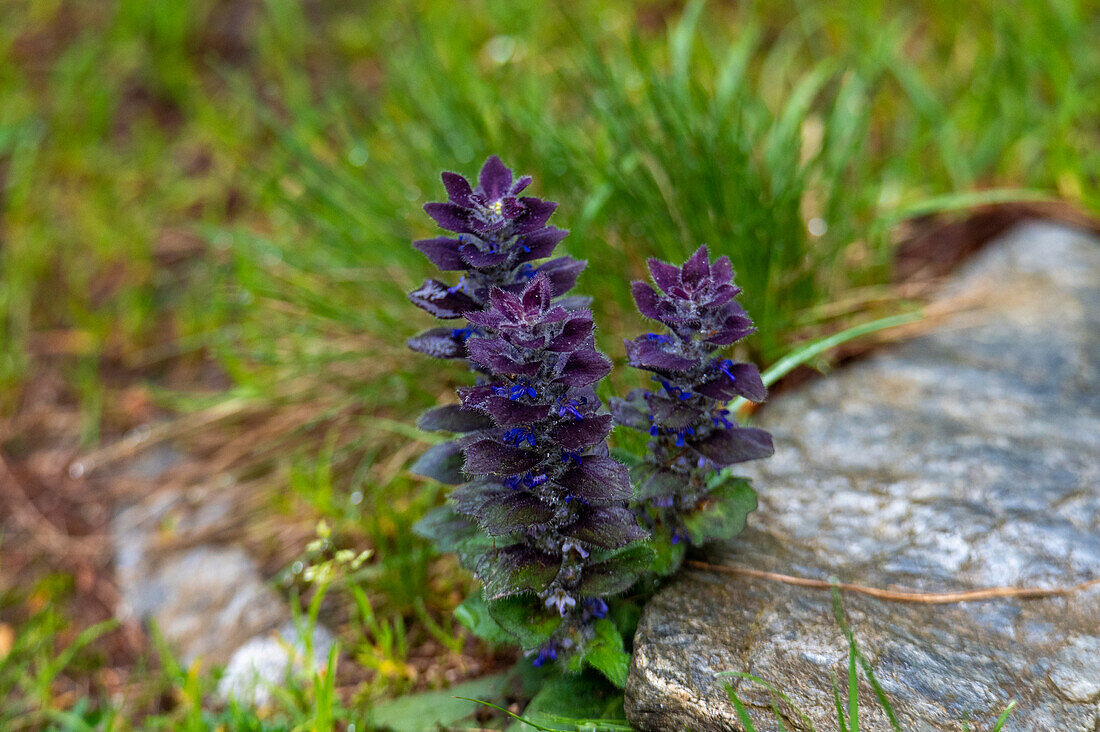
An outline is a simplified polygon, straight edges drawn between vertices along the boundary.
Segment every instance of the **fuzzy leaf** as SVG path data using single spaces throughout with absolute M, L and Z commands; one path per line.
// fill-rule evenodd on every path
M 417 423 L 419 429 L 427 431 L 445 431 L 459 433 L 471 432 L 492 427 L 494 423 L 486 415 L 459 405 L 452 404 L 438 407 L 429 410 L 422 414 Z
M 438 268 L 443 271 L 459 271 L 468 269 L 459 254 L 460 241 L 456 239 L 445 237 L 436 238 L 416 241 L 413 246 L 422 252 Z
M 490 536 L 506 535 L 536 524 L 544 524 L 554 516 L 554 509 L 529 491 L 512 491 L 505 489 L 484 502 L 474 515 L 478 522 Z
M 570 290 L 576 283 L 577 279 L 586 266 L 588 262 L 575 260 L 571 257 L 566 256 L 547 261 L 535 270 L 539 273 L 545 275 L 549 278 L 554 296 L 562 295 Z
M 612 417 L 608 415 L 601 415 L 578 420 L 573 420 L 561 423 L 550 431 L 550 438 L 557 445 L 565 449 L 576 451 L 605 440 L 612 426 Z
M 632 494 L 627 468 L 610 457 L 596 456 L 585 456 L 580 466 L 573 467 L 556 481 L 572 494 L 584 499 L 591 503 L 628 500 Z
M 645 400 L 651 411 L 654 423 L 662 427 L 678 430 L 688 425 L 696 420 L 701 416 L 698 408 L 687 404 L 678 398 L 673 398 L 660 393 L 655 393 L 646 396 Z
M 564 373 L 556 381 L 569 386 L 587 386 L 605 377 L 611 371 L 611 362 L 593 348 L 584 348 L 570 354 Z
M 583 661 L 600 671 L 614 684 L 622 689 L 625 685 L 630 663 L 630 654 L 625 651 L 622 634 L 610 619 L 604 618 L 597 621 L 594 625 L 595 636 L 586 646 L 583 653 Z
M 483 582 L 485 595 L 491 601 L 514 595 L 526 593 L 538 593 L 544 590 L 556 576 L 561 566 L 560 558 L 550 556 L 521 545 L 509 547 L 488 552 L 479 564 L 476 573 Z
M 712 491 L 699 505 L 695 511 L 682 519 L 692 545 L 700 545 L 712 540 L 728 540 L 740 533 L 745 527 L 747 515 L 757 509 L 757 495 L 746 478 L 734 478 Z
M 407 344 L 410 349 L 434 358 L 448 359 L 465 357 L 465 346 L 462 340 L 454 335 L 455 330 L 451 328 L 432 328 L 408 339 Z
M 467 312 L 479 310 L 482 306 L 466 294 L 457 290 L 453 290 L 443 283 L 436 280 L 427 280 L 421 287 L 407 295 L 410 301 L 433 316 L 443 319 L 451 319 L 460 317 Z
M 556 613 L 547 611 L 536 597 L 529 595 L 521 595 L 497 600 L 489 600 L 486 604 L 491 618 L 507 633 L 512 636 L 512 642 L 518 641 L 524 651 L 535 648 L 546 642 L 561 623 L 561 617 Z
M 518 401 L 514 401 L 505 396 L 494 395 L 484 399 L 483 407 L 500 426 L 508 427 L 536 422 L 545 418 L 549 410 L 549 404 L 526 404 Z
M 634 515 L 627 509 L 619 506 L 595 507 L 584 512 L 578 521 L 560 531 L 563 535 L 593 546 L 610 549 L 622 547 L 646 537 L 648 533 L 638 525 Z
M 409 469 L 413 473 L 431 478 L 445 484 L 456 485 L 465 482 L 466 478 L 462 470 L 463 462 L 462 450 L 458 442 L 452 441 L 432 446 L 421 455 Z
M 711 436 L 693 446 L 697 451 L 720 467 L 724 467 L 746 461 L 769 457 L 775 452 L 771 434 L 763 430 L 755 428 L 731 428 L 731 429 L 715 431 Z
M 695 361 L 672 352 L 670 345 L 654 342 L 642 336 L 634 340 L 625 340 L 624 344 L 629 362 L 631 366 L 661 373 L 669 373 L 686 371 L 691 369 L 696 365 Z
M 494 475 L 509 476 L 526 472 L 540 463 L 545 458 L 540 452 L 501 444 L 493 440 L 485 439 L 470 445 L 466 450 L 465 471 L 472 475 Z
M 645 545 L 636 545 L 617 552 L 601 562 L 596 563 L 587 567 L 578 589 L 579 593 L 586 596 L 606 597 L 625 591 L 636 581 L 637 577 L 651 565 L 654 554 L 652 549 Z

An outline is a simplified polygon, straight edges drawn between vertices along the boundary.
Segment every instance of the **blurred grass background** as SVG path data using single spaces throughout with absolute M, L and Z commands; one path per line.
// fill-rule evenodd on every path
M 761 329 L 742 353 L 768 366 L 796 342 L 903 308 L 892 270 L 903 221 L 995 201 L 1056 199 L 1095 216 L 1100 208 L 1100 5 L 1084 0 L 953 3 L 931 0 L 888 6 L 875 2 L 677 3 L 580 0 L 566 5 L 513 1 L 358 3 L 287 0 L 195 0 L 189 3 L 16 1 L 0 3 L 0 389 L 1 441 L 14 460 L 46 441 L 85 451 L 166 415 L 231 404 L 214 462 L 271 492 L 271 511 L 327 519 L 343 544 L 375 550 L 362 599 L 347 595 L 360 629 L 346 640 L 374 671 L 365 699 L 413 687 L 405 656 L 418 637 L 438 636 L 463 580 L 407 530 L 441 492 L 401 471 L 421 448 L 404 427 L 419 410 L 449 395 L 463 375 L 409 355 L 403 340 L 429 323 L 403 296 L 431 270 L 409 241 L 433 233 L 420 205 L 442 197 L 441 168 L 473 175 L 489 153 L 535 178 L 533 194 L 560 202 L 556 224 L 572 230 L 563 250 L 591 262 L 577 290 L 594 296 L 602 348 L 621 364 L 621 339 L 644 327 L 630 304 L 628 281 L 644 274 L 648 255 L 679 261 L 702 243 L 733 259 L 746 306 Z M 44 599 L 29 616 L 28 597 L 62 598 L 73 584 L 54 573 L 32 585 L 6 577 L 1 606 L 26 629 L 17 645 L 39 647 L 80 628 Z M 51 705 L 56 671 L 43 684 L 27 654 L 0 659 L 0 689 L 24 701 L 3 711 L 12 718 Z M 52 409 L 69 415 L 60 427 L 46 418 Z M 621 373 L 611 386 L 623 390 L 635 376 Z

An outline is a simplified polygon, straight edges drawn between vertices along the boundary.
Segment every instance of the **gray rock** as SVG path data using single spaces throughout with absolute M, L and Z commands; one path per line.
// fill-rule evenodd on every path
M 253 638 L 236 650 L 227 665 L 217 688 L 219 696 L 226 702 L 233 701 L 255 707 L 263 707 L 271 700 L 273 687 L 283 683 L 289 674 L 300 677 L 314 673 L 325 666 L 334 638 L 328 630 L 320 626 L 314 626 L 311 636 L 311 649 L 307 649 L 305 639 L 294 623 L 286 623 L 277 633 Z
M 1100 576 L 1100 245 L 1080 233 L 1047 224 L 1027 224 L 992 245 L 955 277 L 942 296 L 969 304 L 927 335 L 775 400 L 758 421 L 775 434 L 776 456 L 745 468 L 760 492 L 760 509 L 741 538 L 709 549 L 708 561 L 869 585 L 940 592 L 1000 585 L 1052 586 L 1073 584 Z M 927 606 L 886 602 L 848 593 L 843 602 L 862 648 L 905 728 L 923 730 L 987 729 L 1011 698 L 1019 701 L 1006 730 L 1100 730 L 1100 587 L 1068 597 Z M 751 682 L 716 677 L 722 671 L 750 672 L 780 687 L 820 730 L 836 728 L 832 679 L 847 680 L 847 643 L 832 613 L 830 593 L 693 569 L 662 590 L 647 607 L 639 627 L 626 694 L 627 717 L 642 730 L 740 730 L 724 687 L 729 680 L 752 709 L 760 730 L 773 729 L 767 692 Z M 890 729 L 871 688 L 861 681 L 861 729 Z M 803 729 L 795 711 L 782 705 L 788 728 Z
M 180 453 L 167 448 L 151 450 L 126 467 L 125 475 L 147 481 L 151 491 L 141 499 L 119 509 L 111 524 L 120 601 L 116 612 L 122 619 L 154 625 L 186 666 L 199 659 L 206 665 L 225 664 L 242 644 L 285 623 L 290 618 L 289 607 L 262 578 L 258 564 L 241 547 L 206 542 L 213 532 L 231 524 L 237 497 L 229 485 L 198 486 L 185 490 L 156 488 L 163 474 L 184 460 Z

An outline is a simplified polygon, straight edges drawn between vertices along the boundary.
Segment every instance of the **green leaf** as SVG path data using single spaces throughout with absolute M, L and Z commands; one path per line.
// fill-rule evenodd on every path
M 476 636 L 490 643 L 500 645 L 516 643 L 516 637 L 504 630 L 491 615 L 488 604 L 478 589 L 457 607 L 454 612 L 455 619 L 472 632 Z
M 514 546 L 501 549 L 491 550 L 483 556 L 476 568 L 476 573 L 483 583 L 483 591 L 488 599 L 495 600 L 510 596 L 537 592 L 548 586 L 560 570 L 560 560 L 556 563 L 551 557 L 521 546 Z
M 472 697 L 496 699 L 502 699 L 509 674 L 505 673 L 481 678 L 443 690 L 410 695 L 378 703 L 370 713 L 371 729 L 377 728 L 397 732 L 420 732 L 425 729 L 450 728 L 474 713 L 477 708 L 476 704 L 457 697 Z
M 654 551 L 646 544 L 638 544 L 608 555 L 601 561 L 587 567 L 579 588 L 580 594 L 587 596 L 610 596 L 626 590 L 652 565 Z
M 728 540 L 740 533 L 744 528 L 748 514 L 757 509 L 757 497 L 748 480 L 743 478 L 733 478 L 712 491 L 696 510 L 684 518 L 684 524 L 692 544 L 699 545 L 711 540 Z
M 602 675 L 592 672 L 587 672 L 577 675 L 550 679 L 528 705 L 523 713 L 524 720 L 544 728 L 574 732 L 581 730 L 602 730 L 626 732 L 633 729 L 625 719 L 622 692 L 610 684 Z M 517 724 L 511 728 L 517 732 L 526 728 Z
M 611 682 L 620 688 L 625 686 L 631 656 L 625 651 L 622 636 L 612 620 L 605 618 L 595 622 L 595 637 L 587 645 L 583 654 L 583 661 L 603 673 Z
M 650 570 L 662 578 L 677 572 L 682 563 L 686 550 L 687 544 L 683 542 L 673 544 L 666 532 L 659 535 L 655 534 L 652 538 L 650 544 L 654 550 L 655 554 Z
M 689 476 L 662 469 L 651 470 L 648 464 L 645 468 L 645 474 L 634 476 L 636 486 L 635 491 L 636 500 L 643 501 L 655 498 L 676 495 L 684 490 L 689 480 Z
M 524 650 L 534 649 L 546 642 L 561 623 L 561 618 L 557 614 L 548 612 L 533 595 L 520 595 L 487 602 L 488 613 L 501 629 L 511 637 L 510 642 L 514 643 L 518 642 Z

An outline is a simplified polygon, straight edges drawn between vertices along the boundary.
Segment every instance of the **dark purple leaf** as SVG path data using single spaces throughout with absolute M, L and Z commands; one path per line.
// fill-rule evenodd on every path
M 572 420 L 559 424 L 550 431 L 550 437 L 555 444 L 565 449 L 575 451 L 606 440 L 612 425 L 612 417 L 608 415 L 602 415 L 579 420 Z
M 549 307 L 554 293 L 552 282 L 549 276 L 545 274 L 537 274 L 530 282 L 521 294 L 520 298 L 525 314 L 532 315 L 542 311 L 546 311 Z
M 576 522 L 560 530 L 562 535 L 582 542 L 588 545 L 608 549 L 619 548 L 647 537 L 647 532 L 638 525 L 634 516 L 629 510 L 620 506 L 594 507 L 584 512 Z
M 508 193 L 512 183 L 512 173 L 496 155 L 492 155 L 486 161 L 479 174 L 479 184 L 486 197 L 490 202 L 499 200 Z
M 501 536 L 517 532 L 531 526 L 548 522 L 554 515 L 555 511 L 553 507 L 545 503 L 529 491 L 512 491 L 505 488 L 483 503 L 474 515 L 481 527 L 491 536 Z
M 495 251 L 479 248 L 473 244 L 469 244 L 459 252 L 461 259 L 470 267 L 478 269 L 489 269 L 497 267 L 509 259 L 510 255 L 509 251 L 504 249 Z
M 585 456 L 580 465 L 574 465 L 556 481 L 572 495 L 582 498 L 592 503 L 625 500 L 632 494 L 627 468 L 610 457 L 598 456 Z
M 680 285 L 680 269 L 674 266 L 656 259 L 650 259 L 648 262 L 649 268 L 654 281 L 662 291 L 668 293 L 671 288 Z
M 545 258 L 549 256 L 558 243 L 568 235 L 569 231 L 551 227 L 547 227 L 529 233 L 520 238 L 519 243 L 528 248 L 518 259 L 522 262 Z
M 724 284 L 730 282 L 733 277 L 733 272 L 730 260 L 727 256 L 722 256 L 712 262 L 710 268 L 710 274 L 711 278 L 714 282 Z M 739 291 L 739 287 L 734 289 Z
M 711 379 L 696 388 L 699 393 L 719 401 L 728 401 L 737 396 L 742 396 L 751 401 L 762 402 L 767 397 L 767 392 L 756 366 L 746 363 L 735 363 L 728 369 L 735 378 L 731 380 L 728 375 L 719 372 Z
M 411 302 L 435 317 L 443 319 L 449 319 L 461 317 L 467 312 L 481 309 L 481 305 L 463 292 L 449 288 L 443 283 L 436 280 L 427 280 L 420 288 L 412 292 L 408 296 Z
M 434 328 L 408 339 L 407 344 L 409 348 L 434 358 L 464 358 L 466 354 L 463 340 L 454 334 L 455 329 L 449 328 Z
M 555 380 L 568 386 L 585 386 L 598 381 L 607 375 L 611 369 L 611 362 L 592 348 L 585 348 L 570 354 L 563 374 Z
M 692 445 L 696 450 L 720 468 L 746 461 L 769 457 L 775 452 L 771 434 L 763 430 L 754 428 L 732 428 L 713 432 L 707 439 Z
M 421 415 L 418 421 L 418 428 L 427 431 L 445 431 L 463 433 L 486 429 L 493 426 L 492 420 L 483 413 L 455 404 L 450 404 L 431 409 Z
M 587 261 L 578 261 L 571 257 L 565 256 L 548 261 L 538 267 L 535 272 L 548 276 L 550 280 L 554 296 L 559 296 L 570 290 L 576 283 L 577 278 L 587 265 Z
M 526 404 L 516 400 L 511 400 L 507 396 L 496 395 L 486 398 L 484 408 L 501 427 L 511 427 L 517 425 L 534 423 L 545 418 L 549 410 L 549 404 Z
M 459 233 L 474 233 L 470 220 L 471 210 L 450 202 L 432 202 L 425 204 L 424 209 L 428 214 L 441 228 Z
M 663 372 L 680 372 L 692 369 L 697 363 L 693 360 L 679 355 L 671 351 L 672 344 L 659 343 L 648 339 L 643 335 L 634 340 L 624 342 L 629 363 L 632 367 Z
M 652 415 L 654 423 L 662 427 L 677 430 L 687 426 L 701 416 L 699 409 L 686 403 L 677 397 L 669 396 L 661 393 L 646 395 L 646 402 Z
M 438 237 L 433 239 L 421 240 L 414 242 L 414 247 L 421 251 L 435 266 L 444 271 L 458 271 L 468 269 L 458 252 L 461 242 L 456 239 L 445 237 Z
M 575 349 L 591 337 L 593 332 L 593 321 L 591 313 L 586 311 L 572 313 L 563 326 L 560 334 L 554 338 L 548 346 L 548 350 L 556 352 L 563 352 Z
M 649 284 L 639 281 L 634 281 L 631 286 L 634 299 L 640 313 L 645 317 L 652 319 L 660 319 L 661 315 L 659 308 L 659 298 L 657 294 Z
M 688 286 L 695 287 L 701 284 L 704 280 L 709 279 L 710 275 L 709 254 L 706 246 L 702 245 L 696 252 L 682 267 L 680 278 L 683 285 Z
M 515 196 L 517 195 L 529 186 L 532 181 L 531 176 L 521 176 L 511 187 L 509 191 L 510 195 Z
M 524 210 L 516 219 L 514 223 L 514 233 L 521 235 L 528 234 L 544 227 L 546 223 L 557 207 L 557 203 L 530 197 L 523 197 L 518 200 L 522 205 Z
M 444 185 L 447 191 L 450 202 L 466 208 L 471 207 L 470 195 L 472 191 L 470 184 L 463 176 L 452 172 L 442 172 L 441 177 Z
M 474 475 L 496 475 L 509 476 L 527 472 L 543 461 L 544 457 L 540 452 L 506 445 L 487 439 L 471 444 L 466 450 L 465 472 Z

